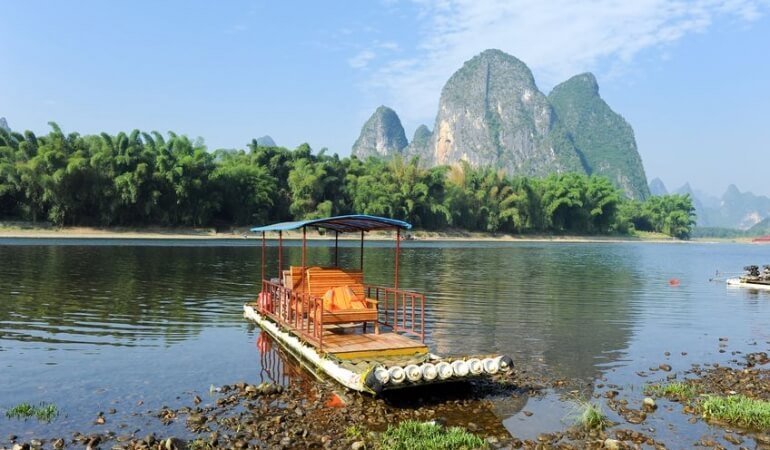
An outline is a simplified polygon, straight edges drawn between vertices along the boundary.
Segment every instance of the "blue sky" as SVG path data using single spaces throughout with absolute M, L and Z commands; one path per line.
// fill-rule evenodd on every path
M 524 60 L 532 69 L 539 86 L 546 94 L 553 86 L 575 74 L 591 70 L 597 77 L 603 98 L 633 125 L 648 178 L 660 177 L 671 190 L 689 181 L 697 189 L 720 195 L 729 183 L 758 194 L 770 195 L 766 160 L 770 145 L 770 0 L 704 0 L 682 1 L 643 0 L 547 1 L 527 0 L 497 1 L 452 0 L 303 2 L 232 1 L 226 2 L 178 1 L 0 1 L 0 116 L 5 116 L 12 128 L 46 132 L 49 119 L 58 122 L 65 130 L 86 133 L 139 129 L 177 132 L 204 139 L 210 148 L 243 148 L 250 139 L 269 133 L 278 144 L 292 148 L 303 142 L 347 156 L 364 120 L 382 103 L 398 111 L 409 138 L 420 123 L 433 127 L 441 86 L 463 62 L 487 48 L 499 48 Z

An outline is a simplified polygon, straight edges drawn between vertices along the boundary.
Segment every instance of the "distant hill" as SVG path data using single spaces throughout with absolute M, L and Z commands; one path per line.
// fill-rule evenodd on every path
M 678 194 L 689 194 L 692 198 L 696 210 L 698 227 L 725 228 L 748 230 L 770 217 L 770 198 L 748 192 L 742 192 L 734 185 L 730 185 L 722 196 L 718 198 L 694 189 L 687 183 L 674 192 Z
M 607 177 L 633 199 L 643 199 L 650 195 L 646 177 L 635 139 L 633 130 L 623 117 L 613 111 L 605 101 L 600 97 L 598 84 L 593 74 L 586 73 L 573 77 L 554 88 L 548 97 L 560 119 L 565 125 L 570 134 L 577 149 L 582 155 L 590 173 Z
M 402 124 L 397 114 L 390 108 L 386 106 L 380 106 L 376 110 L 363 126 L 359 137 L 354 144 L 352 148 L 352 155 L 363 159 L 370 156 L 389 157 L 397 154 L 401 154 L 408 143 Z
M 0 117 L 0 128 L 1 128 L 7 131 L 10 131 L 10 127 L 8 125 L 7 121 L 5 117 Z
M 669 194 L 665 185 L 661 179 L 657 177 L 650 181 L 649 186 L 649 190 L 651 195 L 660 196 Z
M 267 135 L 266 135 L 256 139 L 256 141 L 259 146 L 266 147 L 275 147 L 277 146 L 275 142 L 271 136 Z
M 393 109 L 380 107 L 364 125 L 360 135 L 353 147 L 353 154 L 357 156 L 377 155 L 386 157 L 398 153 L 408 157 L 418 156 L 423 164 L 428 166 L 451 164 L 464 161 L 475 167 L 496 167 L 511 175 L 544 176 L 554 173 L 573 172 L 606 176 L 629 197 L 642 200 L 650 194 L 631 126 L 608 106 L 600 96 L 597 82 L 592 74 L 578 75 L 559 85 L 547 96 L 538 89 L 531 71 L 524 62 L 499 50 L 492 49 L 483 52 L 466 62 L 451 76 L 442 89 L 436 120 L 432 131 L 423 125 L 416 130 L 412 143 L 407 143 L 400 120 Z

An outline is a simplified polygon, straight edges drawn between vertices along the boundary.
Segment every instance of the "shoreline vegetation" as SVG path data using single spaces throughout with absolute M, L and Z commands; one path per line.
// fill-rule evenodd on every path
M 233 240 L 244 239 L 255 240 L 261 238 L 260 234 L 250 232 L 248 227 L 239 227 L 226 229 L 182 227 L 92 227 L 79 226 L 65 227 L 17 222 L 0 222 L 0 239 L 96 239 L 189 240 Z M 544 234 L 537 233 L 527 234 L 517 234 L 478 232 L 470 232 L 462 230 L 434 231 L 422 230 L 411 230 L 404 234 L 404 240 L 411 241 L 472 242 L 554 242 L 571 243 L 575 242 L 594 243 L 641 242 L 652 243 L 753 243 L 749 237 L 731 238 L 695 238 L 685 241 L 660 233 L 636 231 L 632 234 L 618 235 Z M 394 237 L 392 232 L 371 232 L 366 239 L 391 241 Z M 306 235 L 308 240 L 329 240 L 333 235 L 310 232 Z M 303 237 L 300 231 L 288 231 L 284 233 L 284 240 L 298 240 Z M 357 241 L 359 237 L 342 234 L 338 239 Z M 269 240 L 277 239 L 276 235 L 270 234 L 265 236 Z
M 96 135 L 65 134 L 57 124 L 50 122 L 51 131 L 43 136 L 0 129 L 0 220 L 48 223 L 58 226 L 121 227 L 213 227 L 219 229 L 350 214 L 369 214 L 408 221 L 419 229 L 431 231 L 459 230 L 507 235 L 545 235 L 633 236 L 636 231 L 657 232 L 681 239 L 689 238 L 696 220 L 692 200 L 688 195 L 655 196 L 644 199 L 630 199 L 606 177 L 574 173 L 562 173 L 539 176 L 511 175 L 500 169 L 472 166 L 464 162 L 448 166 L 426 167 L 417 157 L 409 159 L 398 155 L 386 159 L 328 156 L 326 148 L 314 153 L 307 143 L 292 150 L 281 147 L 264 147 L 254 140 L 244 149 L 218 149 L 210 152 L 201 138 L 195 140 L 169 132 L 167 136 L 135 130 L 114 135 L 103 133 Z

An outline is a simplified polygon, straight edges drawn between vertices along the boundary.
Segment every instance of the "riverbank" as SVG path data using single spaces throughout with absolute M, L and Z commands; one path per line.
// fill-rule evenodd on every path
M 87 227 L 58 227 L 16 222 L 0 222 L 0 238 L 83 239 L 146 239 L 203 240 L 230 239 L 260 239 L 259 235 L 250 232 L 248 227 L 231 228 L 218 230 L 213 228 L 137 227 L 111 227 L 107 228 Z M 752 243 L 750 238 L 732 239 L 700 239 L 689 241 L 678 240 L 659 233 L 637 232 L 633 235 L 572 235 L 550 234 L 500 234 L 480 232 L 470 232 L 459 230 L 437 231 L 413 230 L 405 234 L 406 240 L 425 241 L 505 242 L 555 242 L 574 243 L 578 242 L 595 243 L 635 242 L 672 243 L 698 242 L 703 243 Z M 389 240 L 394 237 L 392 232 L 372 232 L 367 235 L 368 240 Z M 332 236 L 314 231 L 309 231 L 306 238 L 314 240 L 327 240 Z M 294 240 L 303 238 L 300 231 L 284 231 L 284 239 Z M 340 234 L 340 240 L 358 240 L 359 236 L 351 234 Z M 267 238 L 276 238 L 276 233 L 269 233 Z
M 293 381 L 286 385 L 265 383 L 257 385 L 241 382 L 215 387 L 206 395 L 191 394 L 183 406 L 146 411 L 138 419 L 155 432 L 136 428 L 120 422 L 115 410 L 94 412 L 94 421 L 86 432 L 72 431 L 65 436 L 0 437 L 0 448 L 20 450 L 35 448 L 107 448 L 129 450 L 164 450 L 234 448 L 382 449 L 425 448 L 414 443 L 420 440 L 415 430 L 424 427 L 433 434 L 428 443 L 460 436 L 475 443 L 472 448 L 503 449 L 577 448 L 608 449 L 704 447 L 718 449 L 752 446 L 767 448 L 770 444 L 765 422 L 741 422 L 742 418 L 754 419 L 758 414 L 736 407 L 735 418 L 715 415 L 706 403 L 718 398 L 746 397 L 767 409 L 768 353 L 757 351 L 726 367 L 716 363 L 695 364 L 688 370 L 673 372 L 667 362 L 638 375 L 645 379 L 656 372 L 663 373 L 668 381 L 642 381 L 634 386 L 619 386 L 598 382 L 586 384 L 578 380 L 550 379 L 537 370 L 519 368 L 493 380 L 482 380 L 393 393 L 379 398 L 343 390 L 329 381 Z M 545 429 L 529 404 L 551 398 L 571 412 L 560 420 L 560 429 Z M 519 420 L 531 421 L 533 435 L 523 436 L 505 428 L 496 413 L 502 404 L 518 409 Z M 461 445 L 446 445 L 447 449 L 469 448 Z M 719 347 L 725 349 L 728 341 L 719 340 Z

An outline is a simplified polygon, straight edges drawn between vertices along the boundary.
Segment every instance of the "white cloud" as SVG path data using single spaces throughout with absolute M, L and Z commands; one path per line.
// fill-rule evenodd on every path
M 497 48 L 517 56 L 529 65 L 536 74 L 538 82 L 549 87 L 577 73 L 597 69 L 600 63 L 614 73 L 622 72 L 620 68 L 629 66 L 642 50 L 662 49 L 689 34 L 706 31 L 716 19 L 725 18 L 740 21 L 751 21 L 761 17 L 770 5 L 768 0 L 601 0 L 588 1 L 566 0 L 415 0 L 420 10 L 422 38 L 408 59 L 390 59 L 374 71 L 366 86 L 383 89 L 402 117 L 408 120 L 423 120 L 434 115 L 441 88 L 450 75 L 467 60 L 486 48 Z M 363 51 L 349 61 L 363 67 L 374 57 L 371 51 Z
M 352 68 L 357 69 L 365 68 L 369 63 L 373 59 L 377 56 L 373 51 L 369 50 L 362 50 L 352 57 L 353 58 L 348 59 L 348 63 Z

